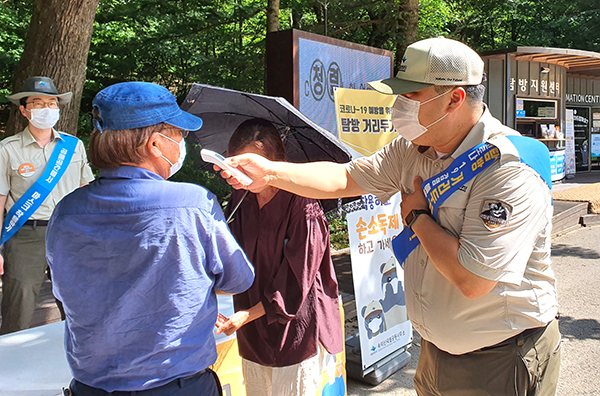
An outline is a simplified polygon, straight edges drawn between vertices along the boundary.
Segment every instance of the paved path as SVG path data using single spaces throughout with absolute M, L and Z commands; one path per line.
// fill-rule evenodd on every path
M 589 228 L 582 228 L 554 239 L 552 247 L 553 267 L 558 282 L 559 304 L 561 318 L 560 329 L 563 336 L 561 368 L 557 396 L 577 396 L 600 395 L 600 226 Z M 362 383 L 350 380 L 348 384 L 348 396 L 362 395 L 397 396 L 416 395 L 412 382 L 418 358 L 418 344 L 420 340 L 417 335 L 414 346 L 410 349 L 413 359 L 405 368 L 377 386 L 373 387 Z
M 600 226 L 590 228 L 583 228 L 555 239 L 552 246 L 553 266 L 558 282 L 560 320 L 560 329 L 563 336 L 561 370 L 559 381 L 558 396 L 600 395 Z

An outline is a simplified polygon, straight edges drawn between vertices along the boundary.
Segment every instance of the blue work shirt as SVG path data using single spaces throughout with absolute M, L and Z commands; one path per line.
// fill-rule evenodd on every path
M 59 202 L 54 211 L 47 230 L 47 256 L 52 274 L 54 295 L 64 303 L 66 318 L 65 347 L 68 361 L 75 379 L 85 384 L 111 392 L 116 390 L 131 391 L 158 387 L 180 377 L 191 375 L 212 365 L 217 356 L 213 331 L 217 317 L 216 289 L 229 293 L 240 293 L 249 288 L 254 281 L 254 271 L 246 256 L 229 231 L 221 209 L 214 195 L 203 188 L 192 184 L 169 182 L 153 172 L 138 167 L 122 166 L 114 169 L 103 170 L 97 182 L 76 190 Z

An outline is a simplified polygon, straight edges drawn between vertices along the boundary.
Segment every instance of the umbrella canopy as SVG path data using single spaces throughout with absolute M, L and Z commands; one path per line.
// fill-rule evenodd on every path
M 272 97 L 248 93 L 200 84 L 193 84 L 192 88 L 181 107 L 186 111 L 203 119 L 203 125 L 201 129 L 189 134 L 194 136 L 203 147 L 226 155 L 229 139 L 237 127 L 244 121 L 254 118 L 260 118 L 271 122 L 278 128 L 285 146 L 288 161 L 295 162 L 333 161 L 339 163 L 345 163 L 351 160 L 351 155 L 344 145 L 340 142 L 329 132 L 311 121 L 285 99 L 280 97 Z M 321 202 L 326 211 L 337 206 L 337 200 L 325 200 Z M 198 164 L 204 169 L 212 169 L 212 164 Z
M 258 118 L 264 119 L 274 124 L 279 130 L 285 145 L 288 162 L 299 162 L 330 161 L 341 163 L 351 161 L 351 155 L 343 144 L 336 139 L 331 133 L 311 121 L 285 99 L 280 97 L 272 97 L 248 93 L 200 84 L 193 84 L 192 88 L 181 107 L 186 111 L 203 119 L 203 125 L 201 129 L 193 133 L 203 147 L 225 155 L 229 139 L 237 127 L 243 122 L 249 119 Z

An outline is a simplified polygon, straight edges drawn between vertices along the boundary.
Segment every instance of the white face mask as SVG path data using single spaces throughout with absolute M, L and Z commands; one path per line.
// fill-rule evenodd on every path
M 171 141 L 179 146 L 179 157 L 176 163 L 172 163 L 169 159 L 162 155 L 163 160 L 164 159 L 171 165 L 169 178 L 173 176 L 176 172 L 180 170 L 182 166 L 186 156 L 186 150 L 185 139 L 183 139 L 179 142 L 178 142 L 171 138 L 163 134 L 159 134 L 162 136 Z
M 398 134 L 411 142 L 426 132 L 428 128 L 444 119 L 449 114 L 447 113 L 437 120 L 427 126 L 422 126 L 420 123 L 418 118 L 420 106 L 437 99 L 445 95 L 451 91 L 447 91 L 422 103 L 418 101 L 409 99 L 399 94 L 393 106 L 393 110 L 391 120 L 394 127 Z
M 380 332 L 379 331 L 380 327 L 382 323 L 382 321 L 381 314 L 376 317 L 371 319 L 371 320 L 368 324 L 369 329 L 374 333 Z
M 59 109 L 42 108 L 44 109 L 34 109 L 30 110 L 31 116 L 30 123 L 37 128 L 42 129 L 46 129 L 54 127 L 58 121 L 60 117 L 60 113 Z

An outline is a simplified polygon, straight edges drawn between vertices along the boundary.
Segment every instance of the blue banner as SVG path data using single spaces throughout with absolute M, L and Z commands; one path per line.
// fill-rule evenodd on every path
M 501 145 L 503 141 L 512 144 L 521 161 L 535 170 L 551 189 L 550 162 L 548 149 L 544 144 L 534 139 L 515 135 L 495 138 L 494 144 L 484 143 L 478 145 L 456 158 L 447 169 L 423 182 L 423 190 L 429 204 L 429 208 L 435 220 L 440 204 L 461 187 L 491 165 L 500 155 L 500 149 L 495 145 Z M 392 248 L 397 260 L 403 268 L 406 257 L 421 243 L 410 228 L 405 227 L 402 232 L 392 240 Z
M 334 97 L 335 87 L 367 90 L 367 82 L 391 77 L 393 74 L 391 57 L 369 52 L 362 49 L 353 49 L 327 43 L 316 41 L 306 38 L 299 38 L 297 54 L 298 64 L 298 109 L 315 123 L 329 131 L 336 137 L 338 130 Z
M 71 160 L 78 142 L 78 138 L 62 134 L 54 149 L 44 172 L 39 178 L 21 197 L 11 208 L 7 214 L 3 224 L 1 245 L 11 238 L 42 204 L 56 186 L 58 182 L 64 174 Z

